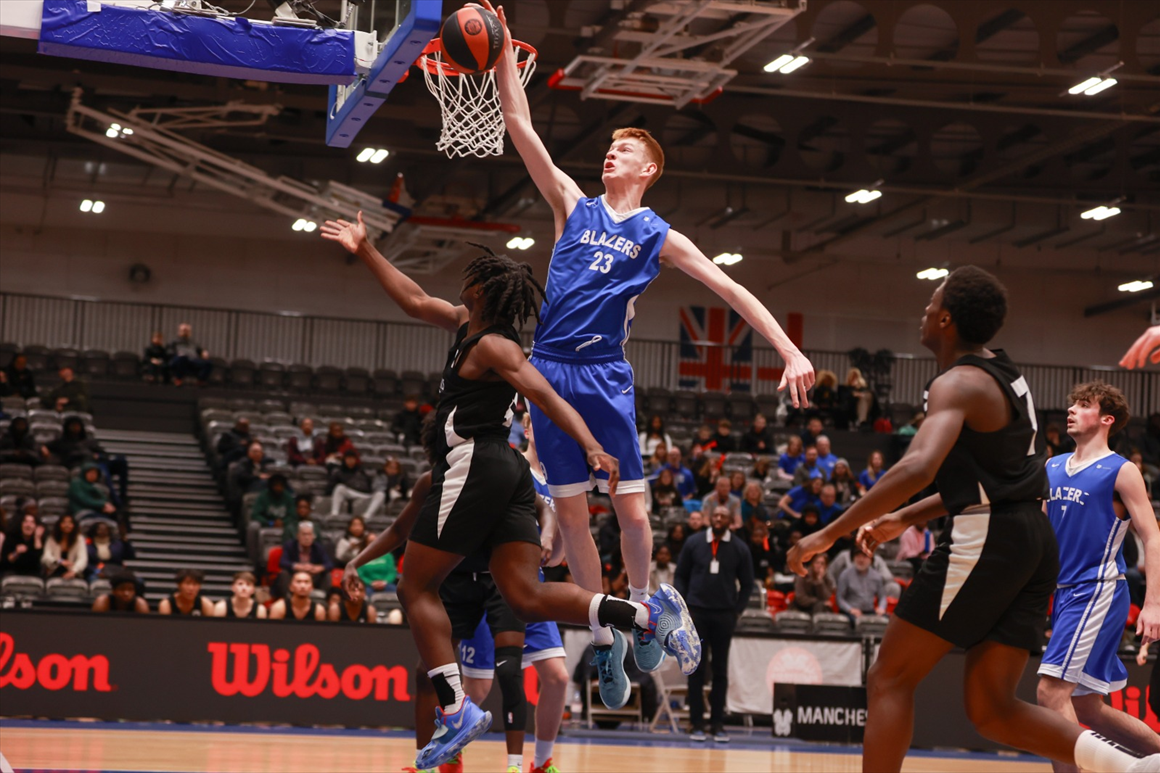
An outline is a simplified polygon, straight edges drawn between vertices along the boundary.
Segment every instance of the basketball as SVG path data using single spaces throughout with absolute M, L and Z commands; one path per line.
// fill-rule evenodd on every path
M 446 19 L 441 29 L 441 38 L 446 62 L 459 72 L 466 74 L 476 74 L 490 70 L 494 67 L 501 53 L 504 40 L 503 26 L 495 14 L 477 5 L 468 5 L 458 10 Z

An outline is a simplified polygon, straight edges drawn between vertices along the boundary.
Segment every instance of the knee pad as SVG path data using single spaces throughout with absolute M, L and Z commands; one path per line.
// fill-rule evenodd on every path
M 525 730 L 527 717 L 527 703 L 524 689 L 522 667 L 522 647 L 500 647 L 495 649 L 495 675 L 500 687 L 502 697 L 504 730 Z

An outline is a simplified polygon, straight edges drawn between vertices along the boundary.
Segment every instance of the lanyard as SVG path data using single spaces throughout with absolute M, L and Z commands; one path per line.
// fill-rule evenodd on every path
M 719 544 L 719 540 L 715 539 L 711 541 L 711 547 L 713 559 L 716 560 L 717 553 Z

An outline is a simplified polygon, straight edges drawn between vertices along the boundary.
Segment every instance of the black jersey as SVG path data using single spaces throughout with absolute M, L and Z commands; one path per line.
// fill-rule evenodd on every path
M 440 395 L 436 417 L 435 460 L 443 459 L 451 448 L 477 438 L 493 438 L 506 441 L 509 436 L 517 390 L 505 381 L 487 381 L 461 378 L 459 369 L 468 353 L 485 335 L 500 335 L 519 344 L 521 339 L 511 325 L 497 325 L 470 336 L 467 335 L 468 324 L 464 324 L 457 332 L 456 339 L 449 352 L 440 387 Z
M 1011 407 L 1011 422 L 1003 429 L 987 433 L 977 432 L 964 425 L 959 436 L 936 475 L 936 485 L 949 514 L 953 515 L 973 506 L 1030 502 L 1047 498 L 1048 484 L 1045 468 L 1046 457 L 1043 444 L 1037 436 L 1037 421 L 1033 399 L 1026 381 L 1003 350 L 995 350 L 993 359 L 967 354 L 950 367 L 971 366 L 984 370 L 999 383 Z M 924 393 L 924 411 L 930 387 L 948 368 L 929 382 Z
M 181 616 L 202 616 L 203 598 L 200 594 L 197 595 L 189 612 L 182 612 L 177 602 L 175 594 L 170 594 L 168 598 L 170 605 L 172 615 Z
M 252 600 L 249 612 L 243 617 L 249 619 L 257 619 L 259 602 Z M 237 618 L 238 616 L 235 610 L 232 599 L 227 599 L 226 602 L 226 617 Z

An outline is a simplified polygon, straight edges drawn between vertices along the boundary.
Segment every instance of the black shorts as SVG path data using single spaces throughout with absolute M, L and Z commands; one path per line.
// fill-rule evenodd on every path
M 512 631 L 525 633 L 526 625 L 519 620 L 501 595 L 490 573 L 474 573 L 457 571 L 450 574 L 444 581 L 440 589 L 440 595 L 452 626 L 452 637 L 456 640 L 467 640 L 473 637 L 485 613 L 493 637 L 499 633 Z
M 939 537 L 938 544 L 900 600 L 895 615 L 964 649 L 986 640 L 1041 653 L 1050 600 L 1054 591 L 1059 570 L 1059 551 L 1053 528 L 1038 502 L 993 507 L 991 511 L 955 515 Z
M 456 446 L 433 469 L 431 487 L 409 539 L 423 545 L 464 556 L 489 552 L 495 545 L 521 541 L 540 545 L 533 478 L 528 463 L 521 454 L 501 439 L 475 439 Z

